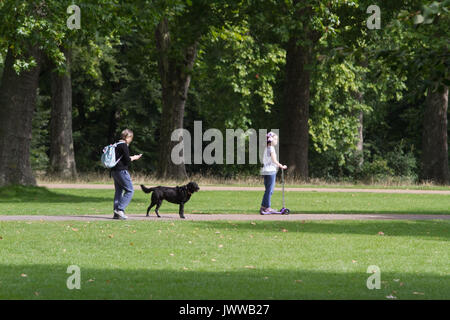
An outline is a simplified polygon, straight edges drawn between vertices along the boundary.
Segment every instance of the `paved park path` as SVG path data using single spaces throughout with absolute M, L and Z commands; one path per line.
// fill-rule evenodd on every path
M 405 214 L 292 214 L 286 215 L 232 214 L 185 214 L 186 219 L 180 219 L 178 214 L 160 214 L 162 218 L 157 218 L 155 214 L 147 217 L 143 214 L 128 214 L 128 221 L 172 221 L 176 220 L 185 221 L 215 221 L 219 220 L 236 221 L 300 221 L 323 220 L 433 220 L 437 219 L 444 220 L 450 220 L 450 215 L 427 215 Z M 118 220 L 113 220 L 111 215 L 73 215 L 55 216 L 33 215 L 6 215 L 0 217 L 0 221 L 114 221 L 121 222 Z
M 432 220 L 436 219 L 443 220 L 450 220 L 450 215 L 428 215 L 406 214 L 297 214 L 281 215 L 237 214 L 185 214 L 187 221 L 212 221 L 217 220 L 240 221 L 299 221 L 322 220 Z M 361 189 L 339 188 L 314 188 L 307 187 L 303 188 L 285 188 L 286 191 L 307 192 L 330 192 L 369 193 L 388 193 L 411 194 L 446 194 L 450 195 L 450 190 L 419 190 L 397 189 Z M 6 215 L 0 217 L 0 221 L 112 221 L 112 215 L 73 215 L 55 216 L 33 215 Z M 40 186 L 46 187 L 52 189 L 114 189 L 113 184 L 40 184 Z M 154 214 L 148 217 L 142 214 L 130 214 L 128 220 L 153 221 L 182 220 L 177 213 L 170 214 L 161 214 L 161 218 L 157 218 Z M 201 190 L 206 191 L 212 191 L 216 190 L 225 191 L 264 191 L 264 187 L 201 186 Z M 281 188 L 276 188 L 276 190 L 281 190 Z
M 336 192 L 359 193 L 380 193 L 413 194 L 443 194 L 450 195 L 450 190 L 421 190 L 399 189 L 367 189 L 345 188 L 329 188 L 299 187 L 295 187 L 293 188 L 285 188 L 285 191 L 290 192 Z M 114 184 L 39 184 L 39 186 L 46 187 L 50 189 L 114 189 Z M 223 186 L 200 186 L 201 191 L 264 191 L 264 187 L 245 187 Z M 281 187 L 276 187 L 275 191 L 281 191 Z

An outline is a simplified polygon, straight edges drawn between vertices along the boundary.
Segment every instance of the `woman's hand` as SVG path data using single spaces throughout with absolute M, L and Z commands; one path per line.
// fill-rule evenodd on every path
M 134 155 L 130 157 L 131 161 L 134 161 L 140 159 L 142 156 L 142 154 L 138 154 L 140 155 Z
M 287 169 L 287 166 L 286 165 L 282 165 L 279 167 L 285 170 Z

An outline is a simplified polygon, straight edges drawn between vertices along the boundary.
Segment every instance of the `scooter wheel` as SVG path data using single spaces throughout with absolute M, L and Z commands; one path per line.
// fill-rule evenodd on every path
M 290 210 L 286 208 L 283 213 L 283 214 L 287 214 L 286 215 L 290 213 Z

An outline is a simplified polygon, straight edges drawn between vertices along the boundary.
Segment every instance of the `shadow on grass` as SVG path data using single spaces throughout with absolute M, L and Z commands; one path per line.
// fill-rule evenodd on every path
M 446 220 L 415 220 L 401 221 L 397 220 L 383 221 L 363 221 L 359 220 L 351 221 L 332 221 L 328 220 L 322 221 L 258 221 L 257 220 L 244 222 L 230 221 L 200 221 L 192 222 L 202 228 L 206 228 L 219 229 L 238 232 L 245 231 L 259 232 L 264 233 L 271 232 L 275 233 L 286 232 L 316 233 L 319 234 L 346 234 L 369 235 L 389 237 L 390 236 L 406 236 L 421 237 L 424 239 L 449 241 L 450 235 L 450 221 Z M 379 235 L 380 231 L 384 235 Z
M 84 202 L 107 201 L 112 201 L 113 196 L 109 197 L 100 197 L 96 196 L 90 197 L 63 194 L 51 191 L 44 187 L 22 186 L 9 186 L 0 188 L 0 203 L 19 203 L 23 202 L 32 203 L 80 203 Z
M 272 299 L 385 299 L 391 295 L 399 299 L 450 299 L 450 278 L 433 274 L 401 273 L 383 272 L 383 266 L 379 266 L 381 270 L 381 289 L 368 290 L 366 284 L 370 274 L 366 273 L 367 266 L 360 267 L 351 272 L 326 272 L 307 270 L 265 269 L 248 269 L 212 272 L 207 271 L 137 269 L 102 269 L 79 266 L 81 274 L 80 289 L 68 290 L 66 283 L 70 274 L 66 273 L 68 265 L 0 265 L 1 280 L 0 299 L 167 299 L 199 299 L 203 300 L 214 299 L 259 299 L 263 300 Z

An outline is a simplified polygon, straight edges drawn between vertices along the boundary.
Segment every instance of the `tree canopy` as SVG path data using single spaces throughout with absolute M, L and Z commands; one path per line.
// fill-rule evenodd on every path
M 136 133 L 131 152 L 143 153 L 145 161 L 133 163 L 133 170 L 183 179 L 192 172 L 231 176 L 259 173 L 259 165 L 195 164 L 172 165 L 169 152 L 178 141 L 171 141 L 171 133 L 178 128 L 184 128 L 194 135 L 194 121 L 202 121 L 203 129 L 216 128 L 224 134 L 226 129 L 280 129 L 280 162 L 287 164 L 292 174 L 302 179 L 319 178 L 330 180 L 371 181 L 379 179 L 403 179 L 413 182 L 421 180 L 447 184 L 450 178 L 448 172 L 448 115 L 450 0 L 437 1 L 419 0 L 400 1 L 336 0 L 247 0 L 213 1 L 209 0 L 133 1 L 106 0 L 81 2 L 48 0 L 30 1 L 5 0 L 0 2 L 0 111 L 0 184 L 19 183 L 32 184 L 35 174 L 55 172 L 54 145 L 68 144 L 73 149 L 77 172 L 104 171 L 99 162 L 102 146 L 116 141 L 123 128 L 130 128 Z M 368 20 L 375 17 L 369 6 L 380 8 L 379 28 L 368 28 Z M 12 160 L 8 145 L 12 142 L 17 146 L 12 153 L 21 160 Z M 65 114 L 58 118 L 58 108 L 66 102 Z M 56 136 L 64 134 L 69 138 L 57 143 Z M 70 122 L 71 126 L 56 126 L 57 121 Z M 61 88 L 54 81 L 65 81 Z M 59 164 L 64 166 L 65 160 L 63 154 Z M 203 148 L 210 142 L 202 141 Z

